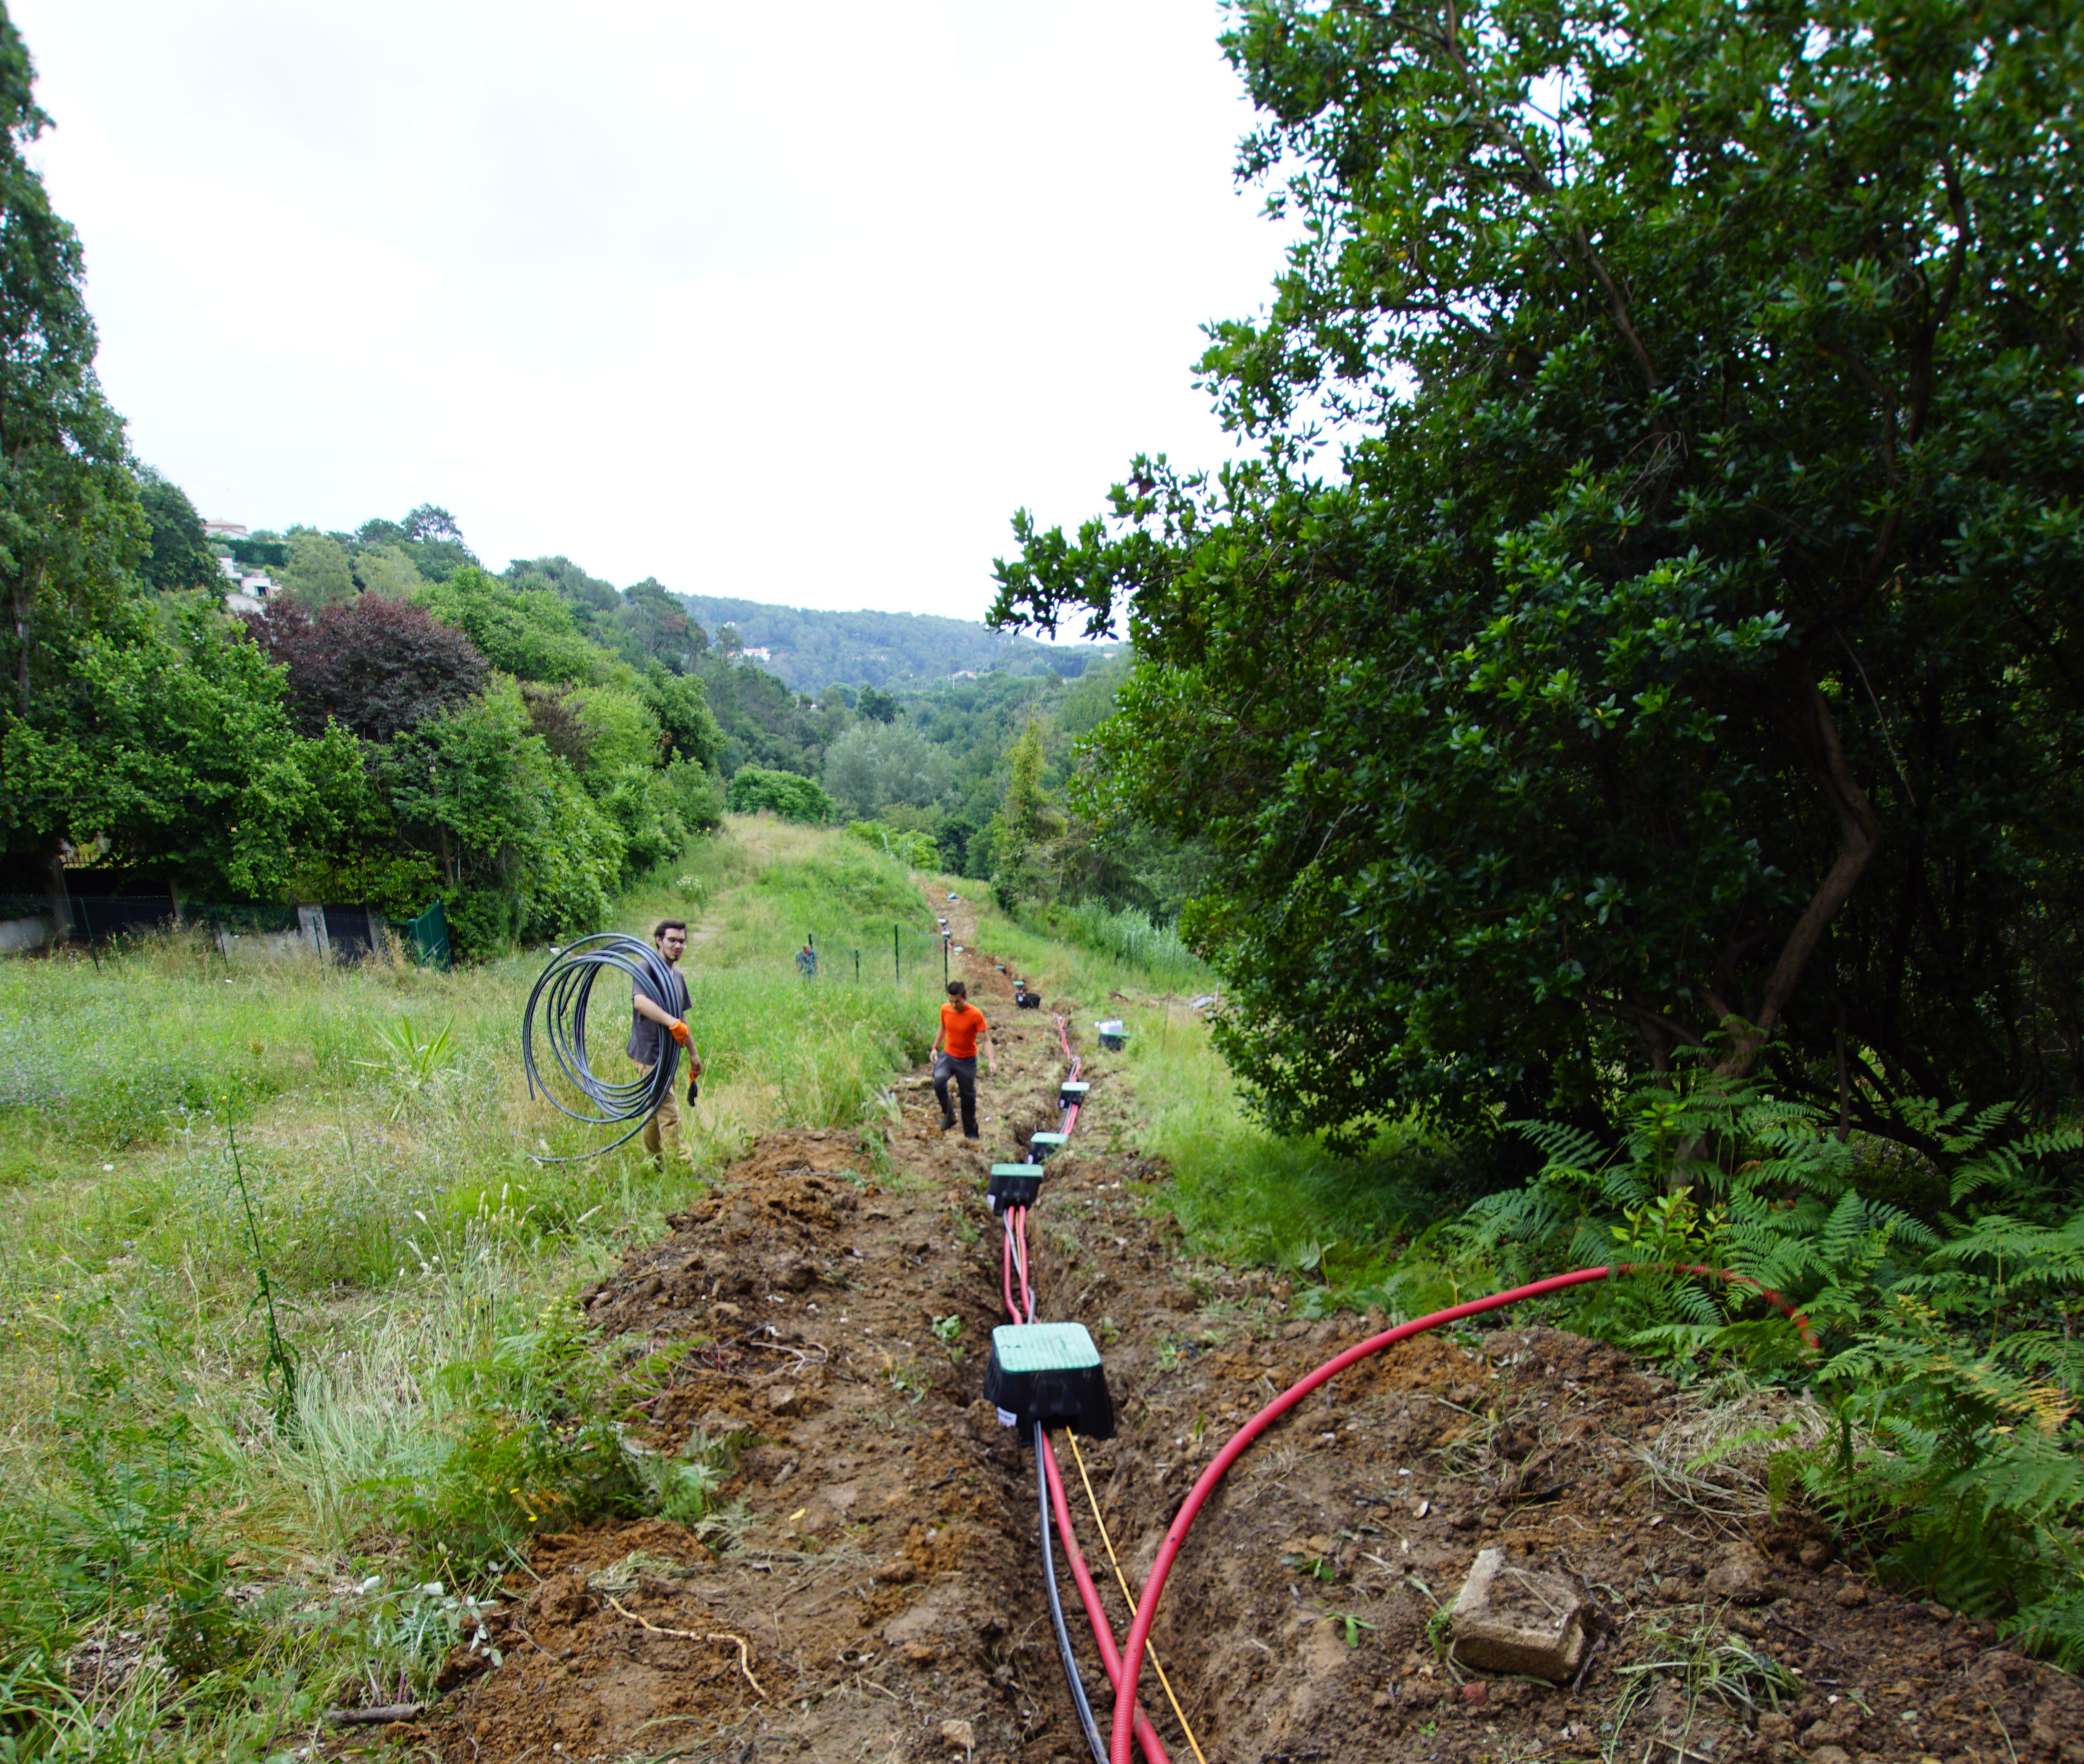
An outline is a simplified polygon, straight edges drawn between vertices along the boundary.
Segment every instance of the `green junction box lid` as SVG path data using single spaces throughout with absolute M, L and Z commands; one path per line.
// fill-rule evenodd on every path
M 1067 1322 L 1001 1325 L 995 1329 L 983 1395 L 994 1403 L 1002 1423 L 1017 1427 L 1024 1440 L 1031 1440 L 1036 1423 L 1060 1423 L 1091 1439 L 1112 1439 L 1115 1431 L 1114 1415 L 1099 1351 L 1083 1325 Z
M 993 1213 L 1002 1213 L 1011 1206 L 1031 1206 L 1037 1199 L 1044 1172 L 1040 1164 L 1006 1163 L 993 1165 L 987 1187 L 987 1200 Z

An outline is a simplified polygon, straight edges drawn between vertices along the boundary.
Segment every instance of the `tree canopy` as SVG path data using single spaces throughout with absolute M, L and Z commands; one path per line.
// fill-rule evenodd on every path
M 141 571 L 146 583 L 157 593 L 211 587 L 219 583 L 220 572 L 206 541 L 202 520 L 181 487 L 146 465 L 137 473 L 140 503 L 150 524 L 148 549 Z
M 1232 983 L 1224 1045 L 1279 1126 L 1353 1130 L 1415 1106 L 1451 1122 L 1606 1106 L 1633 1073 L 1703 1045 L 1732 1073 L 1769 1060 L 1781 1083 L 1881 1132 L 1929 1143 L 1917 1100 L 2058 1106 L 2082 1079 L 2084 557 L 2084 175 L 2073 108 L 2084 48 L 2061 5 L 1572 0 L 1449 6 L 1267 0 L 1242 9 L 1223 42 L 1264 119 L 1239 159 L 1301 234 L 1264 319 L 1216 325 L 1201 367 L 1223 417 L 1257 455 L 1209 480 L 1145 459 L 1075 537 L 1016 518 L 1020 556 L 1001 565 L 1000 621 L 1127 623 L 1141 659 L 1082 783 L 1091 811 L 1209 836 L 1222 862 L 1187 922 Z
M 421 608 L 372 593 L 324 607 L 315 617 L 294 603 L 277 604 L 252 629 L 269 655 L 287 668 L 286 700 L 303 732 L 318 736 L 330 719 L 362 739 L 384 743 L 428 717 L 459 707 L 483 688 L 488 672 L 486 661 L 464 634 L 436 621 Z

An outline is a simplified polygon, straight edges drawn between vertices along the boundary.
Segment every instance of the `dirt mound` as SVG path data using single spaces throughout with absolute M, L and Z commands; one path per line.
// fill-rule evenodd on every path
M 981 1199 L 985 1167 L 1048 1124 L 1064 1065 L 1050 1015 L 1014 1011 L 993 965 L 970 970 L 1010 1069 L 983 1083 L 984 1144 L 946 1140 L 921 1081 L 904 1084 L 884 1141 L 837 1133 L 774 1135 L 585 1301 L 591 1323 L 637 1353 L 684 1348 L 650 1411 L 650 1448 L 740 1441 L 710 1517 L 692 1530 L 661 1520 L 541 1538 L 495 1630 L 503 1664 L 456 1656 L 441 1705 L 412 1735 L 456 1764 L 628 1758 L 1070 1760 L 1086 1755 L 1045 1615 L 1031 1459 L 980 1397 L 990 1329 L 1003 1320 L 998 1230 Z M 2069 1678 L 1997 1647 L 1989 1630 L 1874 1588 L 1811 1525 L 1772 1521 L 1751 1468 L 1688 1469 L 1718 1418 L 1612 1349 L 1548 1329 L 1507 1328 L 1474 1338 L 1422 1337 L 1362 1363 L 1303 1402 L 1247 1452 L 1205 1511 L 1174 1571 L 1153 1642 L 1209 1760 L 1582 1758 L 2084 1759 L 2084 1701 Z M 1279 1391 L 1384 1321 L 1291 1321 L 1267 1276 L 1183 1260 L 1175 1229 L 1146 1199 L 1147 1166 L 1086 1151 L 1054 1161 L 1032 1224 L 1039 1314 L 1085 1321 L 1103 1346 L 1120 1435 L 1078 1451 L 1128 1576 L 1139 1586 L 1185 1490 L 1235 1429 Z M 1481 1677 L 1452 1660 L 1438 1618 L 1483 1548 L 1565 1577 L 1591 1600 L 1590 1657 L 1574 1684 Z M 1063 1452 L 1074 1517 L 1121 1635 L 1128 1626 L 1073 1459 Z M 1118 1121 L 1102 1068 L 1077 1139 L 1096 1147 Z M 1192 1756 L 1147 1667 L 1143 1699 L 1176 1759 Z M 1103 1724 L 1112 1701 L 1076 1607 L 1072 1627 Z

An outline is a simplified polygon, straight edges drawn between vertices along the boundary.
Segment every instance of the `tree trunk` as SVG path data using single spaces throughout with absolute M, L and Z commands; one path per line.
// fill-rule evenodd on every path
M 1768 714 L 1803 757 L 1823 795 L 1838 815 L 1840 833 L 1839 853 L 1790 934 L 1765 984 L 1754 1020 L 1745 1022 L 1729 1002 L 1709 990 L 1706 1000 L 1718 1020 L 1735 1033 L 1728 1051 L 1713 1069 L 1734 1079 L 1748 1076 L 1781 1017 L 1814 952 L 1837 910 L 1845 904 L 1883 841 L 1883 825 L 1848 766 L 1829 705 L 1806 671 L 1801 674 L 1802 703 L 1797 710 L 1776 706 Z
M 36 588 L 40 582 L 42 567 L 40 562 L 17 579 L 13 600 L 19 655 L 18 675 L 20 713 L 26 721 L 31 710 L 30 609 Z

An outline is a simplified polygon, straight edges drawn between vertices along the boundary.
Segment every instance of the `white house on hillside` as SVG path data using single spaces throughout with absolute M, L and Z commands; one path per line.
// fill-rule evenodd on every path
M 249 617 L 264 613 L 270 600 L 280 592 L 265 571 L 248 571 L 230 554 L 220 552 L 217 556 L 218 566 L 230 584 L 223 595 L 227 610 Z M 249 528 L 242 524 L 206 519 L 203 524 L 206 540 L 215 545 L 249 536 Z

